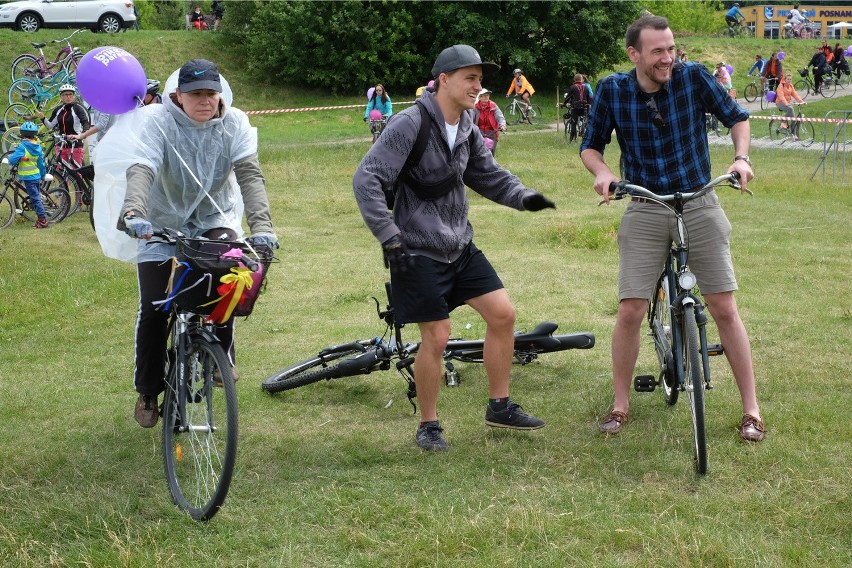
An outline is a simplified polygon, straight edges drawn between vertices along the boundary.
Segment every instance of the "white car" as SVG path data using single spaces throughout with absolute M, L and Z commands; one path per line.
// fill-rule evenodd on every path
M 88 28 L 95 32 L 114 33 L 134 25 L 136 18 L 132 1 L 92 0 L 27 0 L 10 2 L 0 5 L 0 28 L 8 27 L 27 32 L 35 32 L 42 28 Z

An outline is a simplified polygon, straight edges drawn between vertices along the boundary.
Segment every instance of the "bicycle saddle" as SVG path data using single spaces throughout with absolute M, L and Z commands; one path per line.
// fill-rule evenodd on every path
M 36 48 L 42 48 L 47 46 L 47 43 L 42 43 L 38 42 L 40 43 L 31 43 L 32 46 Z
M 535 327 L 531 332 L 516 334 L 515 337 L 516 341 L 518 340 L 525 341 L 534 340 L 538 338 L 549 336 L 558 328 L 558 324 L 551 322 L 542 322 Z

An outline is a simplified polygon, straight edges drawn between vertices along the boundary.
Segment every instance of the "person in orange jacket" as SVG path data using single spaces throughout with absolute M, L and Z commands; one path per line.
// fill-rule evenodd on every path
M 521 69 L 514 69 L 514 77 L 507 92 L 507 97 L 514 93 L 520 96 L 528 107 L 530 103 L 530 97 L 534 94 L 535 90 L 522 73 Z
M 794 140 L 798 140 L 799 122 L 795 120 L 795 113 L 791 104 L 791 99 L 799 103 L 804 103 L 803 99 L 799 96 L 794 87 L 790 75 L 786 74 L 777 88 L 775 102 L 778 109 L 783 112 L 789 118 L 790 130 Z

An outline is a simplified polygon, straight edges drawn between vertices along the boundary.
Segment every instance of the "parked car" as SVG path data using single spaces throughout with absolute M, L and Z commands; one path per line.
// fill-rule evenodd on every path
M 94 0 L 26 0 L 10 2 L 0 5 L 0 28 L 8 27 L 27 32 L 35 32 L 42 28 L 88 28 L 95 32 L 113 33 L 132 26 L 136 19 L 132 1 Z

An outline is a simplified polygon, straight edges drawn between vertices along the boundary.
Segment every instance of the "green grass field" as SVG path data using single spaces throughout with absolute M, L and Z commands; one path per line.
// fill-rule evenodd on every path
M 849 186 L 810 180 L 820 153 L 774 148 L 753 148 L 754 198 L 727 191 L 719 196 L 734 227 L 732 246 L 740 287 L 737 298 L 752 340 L 762 411 L 770 433 L 760 445 L 746 445 L 738 439 L 739 397 L 726 361 L 713 359 L 714 388 L 706 398 L 711 472 L 700 479 L 693 474 L 690 418 L 684 403 L 668 409 L 659 394 L 632 393 L 631 423 L 620 437 L 602 438 L 595 425 L 611 404 L 610 340 L 616 312 L 617 230 L 624 203 L 601 208 L 576 151 L 551 130 L 514 130 L 501 139 L 497 160 L 557 203 L 558 209 L 535 214 L 513 211 L 471 195 L 476 241 L 497 268 L 518 310 L 518 328 L 529 329 L 542 320 L 556 321 L 563 332 L 590 330 L 598 336 L 594 350 L 545 355 L 538 363 L 513 369 L 513 397 L 549 424 L 535 433 L 494 432 L 483 424 L 487 382 L 481 365 L 460 365 L 462 384 L 442 392 L 439 409 L 451 451 L 444 455 L 422 454 L 412 441 L 417 422 L 405 398 L 405 381 L 391 372 L 310 386 L 274 397 L 261 392 L 260 382 L 269 374 L 327 345 L 382 333 L 370 296 L 380 296 L 386 278 L 379 247 L 363 224 L 352 196 L 351 176 L 369 146 L 369 134 L 356 110 L 254 116 L 281 251 L 253 316 L 238 324 L 240 439 L 235 478 L 223 510 L 208 524 L 196 524 L 171 504 L 163 472 L 159 430 L 141 430 L 133 420 L 132 360 L 137 291 L 133 266 L 104 258 L 85 217 L 77 215 L 44 232 L 21 223 L 0 232 L 0 456 L 0 566 L 386 566 L 841 567 L 852 565 L 851 441 L 844 411 L 852 404 L 848 382 L 852 372 L 849 222 L 852 206 Z M 485 329 L 475 312 L 463 307 L 453 313 L 453 335 L 479 338 Z M 246 109 L 295 106 L 266 90 L 248 95 Z M 723 172 L 732 157 L 731 147 L 712 147 L 714 174 Z M 649 339 L 643 345 L 637 373 L 653 373 L 655 362 Z M 346 104 L 306 94 L 309 104 Z M 616 165 L 617 150 L 606 155 Z

